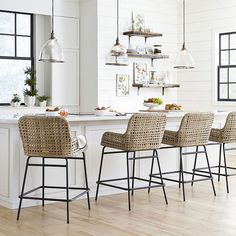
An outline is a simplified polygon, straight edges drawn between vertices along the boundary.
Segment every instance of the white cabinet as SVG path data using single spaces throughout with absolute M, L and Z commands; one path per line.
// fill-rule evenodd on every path
M 4 197 L 8 197 L 9 195 L 9 164 L 10 160 L 9 141 L 9 129 L 5 128 L 0 128 L 0 153 L 1 151 L 0 158 L 1 167 L 0 176 L 0 195 Z

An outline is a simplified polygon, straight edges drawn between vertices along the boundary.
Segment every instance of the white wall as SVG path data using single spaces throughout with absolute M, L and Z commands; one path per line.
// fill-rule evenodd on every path
M 214 109 L 231 109 L 236 108 L 236 103 L 230 106 L 229 103 L 223 104 L 216 104 L 216 89 L 217 83 L 216 72 L 217 68 L 215 64 L 215 57 L 217 57 L 215 45 L 215 40 L 217 33 L 221 32 L 236 31 L 236 0 L 193 0 L 191 1 L 186 1 L 187 5 L 187 48 L 191 51 L 196 63 L 196 68 L 192 71 L 184 71 L 178 73 L 178 80 L 181 86 L 178 93 L 178 102 L 186 109 L 196 110 L 203 109 L 207 110 Z M 182 19 L 181 5 L 182 1 L 179 1 L 178 20 L 179 43 L 182 41 L 181 40 L 181 25 Z M 182 46 L 179 44 L 179 48 Z
M 161 89 L 140 89 L 140 96 L 137 95 L 137 88 L 132 88 L 133 76 L 133 62 L 143 61 L 147 63 L 150 68 L 150 60 L 145 59 L 143 60 L 130 58 L 130 65 L 127 67 L 122 67 L 106 66 L 105 63 L 107 54 L 115 42 L 116 36 L 116 0 L 98 0 L 98 81 L 98 105 L 102 106 L 106 106 L 110 105 L 120 111 L 136 111 L 142 107 L 143 100 L 150 97 L 162 97 Z M 130 25 L 131 11 L 144 14 L 145 16 L 146 25 L 158 32 L 163 33 L 163 38 L 158 38 L 148 39 L 148 45 L 162 44 L 163 55 L 164 54 L 170 55 L 170 59 L 166 60 L 161 60 L 155 61 L 155 65 L 158 68 L 159 72 L 169 70 L 173 72 L 173 76 L 175 81 L 175 74 L 173 70 L 173 63 L 176 55 L 177 47 L 177 4 L 176 0 L 134 0 L 124 1 L 120 0 L 120 40 L 123 45 L 128 46 L 128 37 L 123 36 L 122 32 L 127 31 Z M 130 74 L 130 95 L 127 97 L 116 97 L 116 73 L 121 74 Z M 168 89 L 163 98 L 164 102 L 176 102 L 177 96 L 177 89 Z M 132 44 L 144 45 L 144 38 L 137 38 L 132 40 Z

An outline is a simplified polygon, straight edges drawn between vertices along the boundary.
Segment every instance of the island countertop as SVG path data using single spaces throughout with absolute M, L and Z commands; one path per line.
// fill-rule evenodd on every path
M 66 118 L 68 121 L 69 122 L 84 122 L 103 121 L 124 121 L 129 119 L 132 115 L 131 113 L 125 116 L 121 116 L 109 115 L 104 116 L 86 115 L 70 115 Z M 0 124 L 17 124 L 19 119 L 22 115 L 16 114 L 14 115 L 0 115 Z M 166 114 L 167 118 L 181 118 L 188 112 L 186 111 L 167 111 L 169 112 L 164 112 L 162 113 Z M 226 117 L 229 112 L 227 111 L 213 111 L 215 117 Z

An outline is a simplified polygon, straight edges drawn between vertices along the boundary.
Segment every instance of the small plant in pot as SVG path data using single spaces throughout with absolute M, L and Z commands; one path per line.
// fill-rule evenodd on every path
M 24 69 L 24 74 L 26 75 L 25 86 L 27 86 L 28 87 L 24 90 L 25 102 L 26 106 L 31 107 L 35 105 L 35 102 L 38 91 L 36 88 L 36 71 L 31 67 L 26 67 L 25 71 Z
M 20 105 L 21 98 L 20 97 L 18 94 L 13 94 L 13 96 L 10 104 L 11 104 L 12 107 L 19 107 Z
M 49 99 L 49 96 L 38 96 L 37 99 L 39 102 L 39 106 L 42 107 L 46 107 L 48 99 Z

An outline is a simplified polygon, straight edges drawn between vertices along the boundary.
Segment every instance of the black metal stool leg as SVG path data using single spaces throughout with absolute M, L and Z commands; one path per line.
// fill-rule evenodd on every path
M 130 182 L 129 167 L 129 152 L 126 153 L 127 167 L 127 180 L 128 194 L 128 204 L 129 212 L 131 210 L 131 206 L 130 193 Z
M 165 190 L 164 182 L 162 176 L 161 168 L 158 154 L 157 150 L 154 152 L 156 153 L 156 157 L 159 171 L 159 173 L 161 181 L 163 192 L 165 199 L 166 204 L 168 205 L 168 202 Z
M 134 184 L 135 170 L 135 160 L 136 152 L 134 152 L 133 157 L 133 165 L 132 178 L 132 197 L 134 193 L 133 187 L 134 189 Z
M 182 163 L 182 159 L 180 157 L 179 162 L 180 160 L 179 167 L 179 171 L 180 169 L 179 174 L 179 188 L 181 188 L 181 183 L 182 177 L 181 173 L 182 165 L 181 167 Z
M 196 148 L 196 152 L 194 162 L 193 172 L 192 177 L 192 181 L 191 186 L 193 186 L 194 176 L 195 178 L 195 172 L 197 161 L 198 149 L 198 145 Z
M 204 144 L 203 148 L 204 147 L 205 154 L 208 167 L 209 172 L 211 179 L 212 186 L 215 197 L 216 195 L 215 186 L 214 185 L 213 178 L 210 165 L 208 156 L 206 147 Z
M 149 184 L 148 193 L 150 193 L 150 188 L 151 190 L 150 186 L 151 188 L 151 183 L 153 171 L 154 164 L 155 154 L 155 149 L 153 152 L 153 156 L 151 164 L 150 176 L 149 180 Z
M 101 160 L 100 165 L 98 178 L 97 185 L 96 193 L 95 200 L 96 202 L 98 197 L 99 185 L 100 184 L 99 181 L 100 183 L 102 168 L 104 155 L 105 147 L 103 147 L 101 156 Z
M 42 205 L 44 208 L 44 204 L 45 192 L 45 159 L 43 156 L 42 161 Z
M 89 189 L 88 184 L 87 172 L 86 167 L 85 153 L 83 151 L 82 155 L 83 153 L 83 161 L 84 167 L 85 181 L 86 186 L 87 190 Z M 90 210 L 91 209 L 90 205 L 89 190 L 87 193 L 87 197 L 88 209 Z
M 18 210 L 17 216 L 17 220 L 19 220 L 20 214 L 22 204 L 22 200 L 24 199 L 22 199 L 24 192 L 25 185 L 26 179 L 28 168 L 29 161 L 31 157 L 28 157 L 26 163 L 25 171 L 23 181 L 21 193 L 20 197 L 19 195 L 20 200 Z
M 227 166 L 226 157 L 225 148 L 225 144 L 223 144 L 223 149 L 224 161 L 225 175 L 226 183 L 227 193 L 229 193 L 229 188 L 228 179 Z
M 182 186 L 183 196 L 183 201 L 185 201 L 185 194 L 184 179 L 183 167 L 182 152 L 182 147 L 180 147 L 180 170 L 182 182 Z
M 218 173 L 218 182 L 220 182 L 220 179 L 221 175 L 220 177 L 221 171 L 221 162 L 222 148 L 222 144 L 220 144 L 219 155 L 219 160 Z
M 67 224 L 69 224 L 69 180 L 68 165 L 68 159 L 64 159 L 66 160 L 66 192 L 67 206 Z

